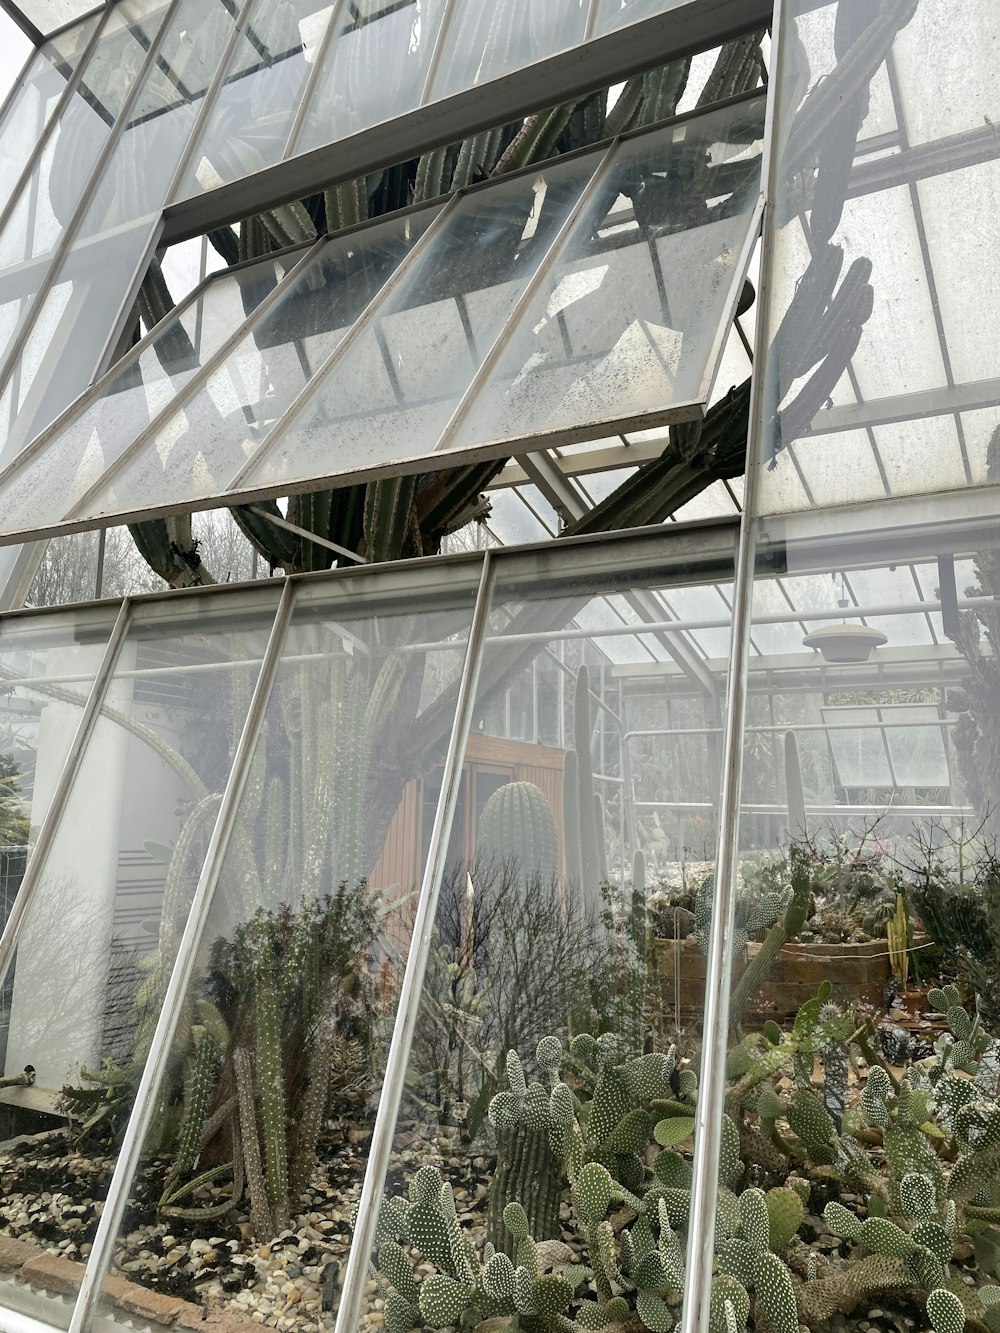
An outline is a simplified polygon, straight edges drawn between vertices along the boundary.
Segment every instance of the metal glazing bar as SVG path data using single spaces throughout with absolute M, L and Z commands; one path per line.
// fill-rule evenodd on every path
M 589 8 L 585 30 L 584 41 L 587 42 L 591 40 L 595 30 L 599 6 L 599 0 L 590 0 Z
M 314 543 L 339 555 L 357 564 L 366 564 L 364 558 L 342 546 L 315 533 L 307 530 L 291 522 L 279 515 L 271 514 L 257 506 L 252 505 L 248 507 L 252 513 L 293 534 Z
M 428 66 L 418 105 L 422 107 L 429 103 L 444 50 L 456 12 L 461 6 L 461 0 L 445 0 L 445 8 Z
M 281 161 L 294 156 L 319 80 L 325 72 L 326 60 L 333 41 L 335 32 L 342 19 L 348 0 L 335 0 L 331 17 L 318 47 L 313 67 L 308 77 L 301 97 L 281 157 Z
M 101 377 L 113 362 L 114 352 L 127 326 L 129 315 L 135 306 L 144 276 L 148 271 L 156 252 L 163 229 L 162 217 L 157 217 L 151 224 L 146 243 L 136 262 L 130 281 L 123 291 L 119 306 L 101 351 L 89 376 L 89 382 Z
M 0 215 L 0 234 L 5 229 L 23 193 L 33 178 L 40 159 L 46 147 L 70 102 L 75 95 L 98 42 L 107 23 L 111 8 L 102 13 L 96 22 L 94 31 L 48 122 L 42 131 Z
M 100 665 L 83 708 L 78 726 L 52 795 L 49 807 L 28 861 L 25 873 L 0 939 L 0 984 L 7 974 L 21 930 L 61 821 L 63 812 L 79 770 L 97 716 L 126 631 L 131 609 L 131 600 L 125 597 L 111 633 Z M 18 681 L 22 685 L 27 686 L 28 681 Z
M 108 1190 L 108 1194 L 69 1327 L 69 1333 L 82 1333 L 91 1326 L 103 1279 L 111 1263 L 120 1225 L 128 1202 L 128 1193 L 154 1113 L 159 1081 L 176 1032 L 185 995 L 191 983 L 198 948 L 208 917 L 215 887 L 230 841 L 279 664 L 295 594 L 295 581 L 287 580 L 283 589 L 261 666 L 186 922 L 136 1094 L 135 1100 Z
M 722 1118 L 724 1114 L 732 951 L 730 946 L 734 932 L 744 730 L 747 719 L 750 642 L 755 571 L 758 463 L 766 421 L 764 413 L 764 371 L 770 320 L 770 283 L 774 234 L 777 156 L 773 150 L 777 131 L 777 93 L 779 88 L 783 0 L 775 0 L 772 24 L 772 60 L 776 72 L 768 87 L 762 177 L 765 186 L 765 223 L 761 272 L 761 298 L 757 317 L 755 362 L 760 372 L 752 382 L 744 509 L 741 515 L 726 700 L 726 713 L 716 855 L 715 901 L 707 963 L 701 1075 L 695 1119 L 695 1147 L 681 1333 L 709 1333 Z
M 280 440 L 296 417 L 307 407 L 333 369 L 354 345 L 363 332 L 367 330 L 385 302 L 409 273 L 414 264 L 437 236 L 464 196 L 464 192 L 459 191 L 450 198 L 383 285 L 374 295 L 341 341 L 328 355 L 310 381 L 289 406 L 231 482 L 225 493 L 229 494 L 238 489 L 245 476 L 256 468 L 276 442 Z
M 242 6 L 208 88 L 194 123 L 187 137 L 187 141 L 165 195 L 165 204 L 173 201 L 182 183 L 194 153 L 200 142 L 203 129 L 214 108 L 217 95 L 227 73 L 232 56 L 246 28 L 249 15 L 258 0 L 243 0 Z
M 716 327 L 703 378 L 697 396 L 707 404 L 712 394 L 730 332 L 736 321 L 736 313 L 752 259 L 759 241 L 764 211 L 764 196 L 762 191 L 754 207 L 746 237 L 735 268 L 732 282 L 723 313 Z
M 205 363 L 190 378 L 177 396 L 168 401 L 119 456 L 106 469 L 74 506 L 67 519 L 85 510 L 92 497 L 101 491 L 155 434 L 166 420 L 185 407 L 225 360 L 229 353 L 283 296 L 302 265 L 307 264 L 320 252 L 325 242 L 320 240 L 315 242 L 300 262 L 277 285 L 257 307 L 248 321 L 238 326 Z
M 25 15 L 18 4 L 4 0 L 0 0 L 0 6 L 30 41 L 36 49 L 43 45 L 47 39 L 44 33 L 33 23 Z
M 608 147 L 598 163 L 593 174 L 541 257 L 533 273 L 510 311 L 444 429 L 435 448 L 435 454 L 446 450 L 455 438 L 517 329 L 523 316 L 564 252 L 566 243 L 584 212 L 605 182 L 616 159 L 621 140 L 616 138 Z
M 54 1333 L 53 1326 L 30 1317 L 19 1314 L 10 1308 L 5 1306 L 2 1317 L 5 1333 Z
M 127 95 L 78 202 L 71 220 L 51 254 L 45 273 L 0 368 L 0 394 L 5 389 L 19 361 L 46 300 L 81 228 L 83 221 L 115 152 L 132 111 L 157 60 L 165 35 L 182 0 L 170 0 L 167 10 L 147 51 L 140 70 Z
M 398 998 L 396 1016 L 358 1210 L 357 1221 L 346 1268 L 335 1333 L 353 1333 L 358 1328 L 370 1261 L 375 1247 L 380 1201 L 388 1168 L 419 1009 L 463 765 L 474 710 L 495 579 L 494 558 L 489 550 L 484 552 L 481 576 L 456 705 L 455 717 L 443 769 L 441 789 L 432 830 L 407 963 Z

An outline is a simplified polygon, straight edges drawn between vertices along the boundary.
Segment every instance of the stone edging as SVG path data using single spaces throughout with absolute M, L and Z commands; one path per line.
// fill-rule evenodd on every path
M 213 1312 L 200 1305 L 153 1291 L 118 1276 L 109 1276 L 104 1280 L 103 1289 L 106 1300 L 112 1308 L 129 1317 L 137 1317 L 165 1328 L 200 1330 L 204 1333 L 259 1333 L 260 1323 L 232 1319 L 221 1312 Z M 17 1281 L 48 1293 L 70 1297 L 75 1296 L 83 1280 L 85 1265 L 51 1253 L 32 1243 L 0 1235 L 0 1275 L 13 1276 Z

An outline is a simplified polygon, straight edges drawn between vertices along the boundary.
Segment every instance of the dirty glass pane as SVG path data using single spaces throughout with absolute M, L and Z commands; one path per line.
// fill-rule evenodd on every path
M 453 445 L 459 448 L 512 438 L 526 438 L 698 402 L 713 353 L 720 355 L 719 328 L 759 193 L 764 101 L 754 100 L 625 144 L 616 157 L 611 176 L 579 221 L 539 293 L 521 314 L 500 360 L 457 433 Z
M 336 1313 L 339 1282 L 382 1076 L 424 863 L 422 778 L 443 755 L 453 719 L 447 710 L 462 669 L 479 572 L 474 563 L 453 571 L 443 587 L 440 572 L 407 578 L 362 577 L 301 590 L 234 829 L 214 893 L 176 1040 L 160 1082 L 156 1114 L 117 1247 L 108 1308 L 121 1309 L 122 1282 L 187 1301 L 187 1316 L 224 1314 L 235 1321 L 304 1319 L 315 1326 Z M 192 1062 L 202 1071 L 197 1089 L 183 1075 Z M 161 938 L 160 967 L 169 956 Z
M 107 1188 L 109 1172 L 155 1016 L 162 978 L 184 922 L 256 675 L 277 598 L 237 594 L 214 614 L 190 600 L 151 603 L 136 610 L 25 918 L 5 987 L 10 996 L 6 1059 L 8 1077 L 32 1065 L 31 1111 L 21 1127 L 54 1127 L 58 1132 L 40 1145 L 6 1149 L 4 1207 L 8 1233 L 28 1242 L 51 1244 L 52 1227 L 63 1228 L 60 1256 L 77 1264 L 70 1281 L 79 1280 Z M 65 1329 L 73 1307 L 53 1296 L 44 1272 L 31 1284 L 6 1295 L 5 1302 Z M 64 726 L 76 709 L 59 699 L 53 721 Z M 75 1211 L 63 1213 L 66 1193 L 76 1200 Z M 28 1192 L 50 1201 L 31 1208 Z M 36 783 L 55 780 L 38 768 Z
M 495 4 L 464 3 L 458 6 L 449 26 L 437 75 L 431 89 L 431 97 L 441 98 L 526 66 L 583 41 L 585 37 L 589 0 L 550 0 L 544 5 L 528 0 L 498 0 Z
M 589 155 L 472 194 L 459 203 L 428 250 L 375 315 L 358 329 L 350 349 L 320 381 L 315 397 L 274 438 L 246 478 L 248 484 L 280 485 L 284 480 L 358 469 L 431 454 L 457 406 L 558 231 L 576 203 L 601 157 Z
M 239 340 L 191 400 L 158 424 L 152 445 L 139 452 L 83 508 L 86 513 L 121 511 L 222 493 L 305 386 L 310 383 L 370 301 L 412 249 L 437 214 L 436 206 L 404 218 L 391 220 L 350 236 L 333 240 L 303 271 L 292 276 L 279 300 Z
M 310 101 L 300 138 L 291 146 L 293 152 L 302 152 L 345 137 L 415 108 L 421 101 L 445 7 L 445 0 L 360 0 L 339 14 L 330 46 Z
M 97 391 L 56 428 L 50 446 L 43 445 L 20 460 L 6 490 L 8 501 L 2 520 L 13 532 L 29 518 L 60 521 L 158 414 L 169 407 L 183 387 L 304 254 L 296 250 L 285 257 L 217 276 L 200 294 L 170 317 L 135 354 L 128 357 L 107 375 Z M 60 487 L 50 486 L 54 468 L 59 472 Z
M 766 379 L 768 419 L 776 420 L 762 472 L 761 503 L 767 513 L 992 484 L 997 478 L 995 437 L 1000 391 L 990 348 L 999 336 L 1000 262 L 991 243 L 991 212 L 1000 193 L 1000 150 L 994 128 L 1000 19 L 995 8 L 924 0 L 890 6 L 878 19 L 866 6 L 791 1 L 779 69 L 777 188 Z M 929 97 L 925 71 L 933 62 L 939 94 Z

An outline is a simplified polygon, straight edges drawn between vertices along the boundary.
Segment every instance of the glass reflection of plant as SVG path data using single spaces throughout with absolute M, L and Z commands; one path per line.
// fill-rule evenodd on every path
M 185 1004 L 161 1093 L 160 1143 L 177 1154 L 160 1204 L 169 1215 L 206 1216 L 180 1202 L 202 1183 L 232 1174 L 233 1192 L 206 1215 L 232 1208 L 247 1189 L 255 1231 L 262 1239 L 277 1233 L 287 1221 L 290 1194 L 299 1192 L 313 1164 L 317 1137 L 332 1084 L 347 1085 L 372 1064 L 376 1008 L 372 966 L 379 907 L 366 890 L 366 874 L 377 855 L 366 835 L 375 746 L 388 740 L 391 721 L 408 669 L 397 654 L 373 664 L 366 654 L 319 654 L 322 645 L 304 630 L 300 637 L 317 649 L 281 678 L 253 763 L 218 888 L 215 914 L 236 924 L 211 946 L 203 988 Z M 136 1007 L 148 1015 L 138 1026 L 135 1059 L 142 1062 L 184 925 L 203 844 L 217 813 L 219 797 L 208 794 L 192 808 L 170 860 L 161 921 L 160 947 Z

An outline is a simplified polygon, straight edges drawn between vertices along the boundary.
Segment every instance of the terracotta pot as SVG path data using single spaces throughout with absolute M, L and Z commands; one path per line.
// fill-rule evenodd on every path
M 930 986 L 914 986 L 896 994 L 902 1008 L 910 1017 L 917 1018 L 927 1011 L 929 1007 L 927 998 L 931 988 Z

